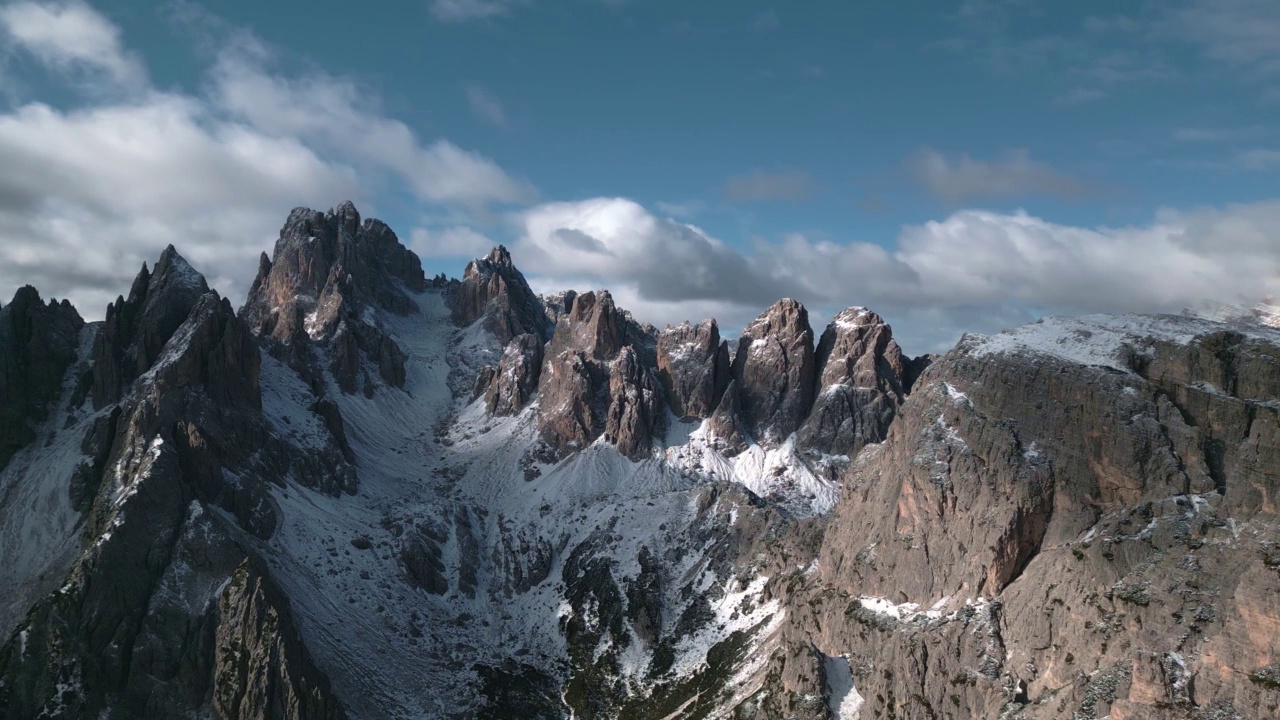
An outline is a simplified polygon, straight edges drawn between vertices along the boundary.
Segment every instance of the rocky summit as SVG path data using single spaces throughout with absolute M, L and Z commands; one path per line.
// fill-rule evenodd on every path
M 804 305 L 784 298 L 729 338 L 713 319 L 658 329 L 635 320 L 605 289 L 536 295 L 503 246 L 469 264 L 460 279 L 425 278 L 419 261 L 387 226 L 346 203 L 328 212 L 294 209 L 238 311 L 170 246 L 96 322 L 26 286 L 0 312 L 0 718 L 454 718 L 832 720 L 883 718 L 1259 718 L 1280 716 L 1280 337 L 1266 311 L 1210 320 L 1187 316 L 1054 317 L 994 336 L 969 336 L 944 355 L 908 357 L 881 316 L 866 308 L 843 309 L 817 335 Z

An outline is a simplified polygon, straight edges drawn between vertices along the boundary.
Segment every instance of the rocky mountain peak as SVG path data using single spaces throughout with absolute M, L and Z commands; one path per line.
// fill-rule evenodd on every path
M 467 266 L 452 303 L 454 321 L 461 326 L 467 326 L 483 318 L 485 327 L 505 345 L 518 335 L 531 334 L 542 337 L 548 332 L 548 322 L 542 302 L 532 291 L 522 273 L 518 270 L 505 246 L 498 245 L 486 257 L 473 260 Z
M 730 379 L 730 362 L 727 342 L 721 340 L 717 322 L 712 318 L 693 325 L 688 322 L 666 328 L 657 334 L 657 366 L 666 394 L 667 401 L 673 413 L 682 420 L 704 419 L 712 415 Z
M 357 318 L 367 306 L 403 315 L 418 309 L 405 291 L 421 292 L 427 284 L 418 257 L 402 244 L 392 230 L 379 220 L 361 218 L 353 203 L 347 201 L 326 213 L 295 207 L 284 224 L 270 260 L 260 257 L 259 270 L 241 313 L 256 333 L 270 336 L 282 342 L 289 342 L 301 331 L 314 338 L 330 337 L 344 317 Z
M 374 374 L 393 387 L 401 387 L 404 381 L 403 352 L 371 318 L 369 311 L 382 310 L 399 316 L 418 312 L 417 304 L 408 293 L 424 291 L 427 283 L 417 256 L 403 245 L 390 228 L 377 219 L 362 219 L 354 204 L 348 201 L 324 213 L 307 208 L 295 208 L 285 222 L 270 259 L 264 254 L 259 258 L 259 270 L 240 313 L 254 332 L 287 346 L 300 346 L 315 341 L 331 348 L 331 369 L 343 392 L 372 391 Z M 295 357 L 295 364 L 306 360 Z
M 774 444 L 782 441 L 803 424 L 813 402 L 815 373 L 814 339 L 806 308 L 795 300 L 788 298 L 777 302 L 749 324 L 742 332 L 732 366 L 732 377 L 736 382 L 742 414 L 748 428 L 757 441 Z
M 853 456 L 866 444 L 882 441 L 906 394 L 909 362 L 893 338 L 890 326 L 877 314 L 861 307 L 851 307 L 837 314 L 824 331 L 816 350 L 817 383 L 815 404 L 800 433 L 801 443 L 807 448 L 828 454 Z
M 116 401 L 129 383 L 148 370 L 155 363 L 168 340 L 186 319 L 199 300 L 211 291 L 204 277 L 179 254 L 172 244 L 162 252 L 152 271 L 144 264 L 133 282 L 128 299 L 119 298 L 107 308 L 105 322 L 94 340 L 92 378 L 88 385 L 96 408 L 103 407 Z
M 35 427 L 49 417 L 50 406 L 57 398 L 67 370 L 76 361 L 80 333 L 85 323 L 68 301 L 44 303 L 35 287 L 25 286 L 18 289 L 11 303 L 0 308 L 0 471 L 4 468 L 16 451 L 36 438 Z

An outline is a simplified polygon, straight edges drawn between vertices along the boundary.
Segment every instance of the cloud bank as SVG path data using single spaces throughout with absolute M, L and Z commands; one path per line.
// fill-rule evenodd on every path
M 1273 230 L 1280 225 L 1280 201 L 1183 212 L 1163 210 L 1148 225 L 1114 228 L 1083 228 L 1056 224 L 1023 212 L 957 211 L 945 219 L 904 228 L 891 249 L 867 242 L 816 241 L 795 233 L 775 242 L 760 241 L 743 254 L 692 225 L 656 216 L 632 200 L 605 198 L 541 205 L 520 214 L 521 235 L 511 251 L 539 289 L 606 287 L 641 319 L 660 324 L 714 314 L 726 328 L 740 327 L 772 301 L 788 295 L 808 304 L 819 317 L 849 305 L 866 305 L 897 321 L 912 351 L 941 350 L 965 330 L 990 332 L 1043 315 L 1100 312 L 1176 312 L 1208 301 L 1248 305 L 1280 291 L 1280 249 Z

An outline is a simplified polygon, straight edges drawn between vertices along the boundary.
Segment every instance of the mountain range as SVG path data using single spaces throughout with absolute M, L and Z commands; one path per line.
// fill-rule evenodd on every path
M 1085 718 L 1266 718 L 1280 712 L 1280 345 L 1274 306 L 1210 319 L 1183 314 L 1050 318 L 993 336 L 967 335 L 946 355 L 909 357 L 877 313 L 853 306 L 815 330 L 803 304 L 783 298 L 729 340 L 712 319 L 659 329 L 637 321 L 604 290 L 536 295 L 503 246 L 468 264 L 461 279 L 430 278 L 394 232 L 346 203 L 327 212 L 294 209 L 237 311 L 171 245 L 95 323 L 24 286 L 0 312 L 0 716 L 7 718 L 611 718 L 626 719 Z

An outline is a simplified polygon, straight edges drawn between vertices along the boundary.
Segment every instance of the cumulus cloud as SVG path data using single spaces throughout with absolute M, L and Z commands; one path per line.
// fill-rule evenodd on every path
M 757 171 L 752 173 L 730 178 L 724 187 L 724 196 L 727 201 L 737 203 L 763 201 L 778 201 L 801 202 L 810 198 L 815 194 L 816 187 L 811 178 L 805 173 L 796 171 L 780 172 L 771 172 Z
M 1083 228 L 1052 223 L 1025 213 L 957 212 L 942 220 L 905 228 L 892 247 L 863 242 L 815 241 L 797 234 L 758 243 L 741 253 L 694 226 L 655 216 L 638 204 L 624 199 L 603 198 L 577 202 L 542 205 L 521 214 L 522 235 L 512 249 L 516 260 L 540 290 L 607 288 L 641 319 L 660 325 L 714 314 L 727 329 L 739 328 L 777 298 L 787 296 L 802 300 L 819 319 L 849 305 L 868 305 L 898 323 L 898 330 L 914 351 L 946 349 L 963 331 L 991 332 L 1047 314 L 1076 314 L 1084 312 L 1174 312 L 1206 302 L 1255 303 L 1280 291 L 1280 254 L 1271 229 L 1280 224 L 1280 201 L 1183 212 L 1163 210 L 1147 225 L 1118 228 Z
M 502 202 L 517 203 L 532 200 L 536 194 L 529 183 L 513 178 L 493 162 L 442 139 L 423 145 L 407 125 L 382 114 L 377 106 L 353 81 L 319 73 L 295 79 L 270 72 L 271 53 L 252 37 L 240 39 L 221 52 L 211 75 L 214 103 L 233 116 L 267 132 L 300 139 L 329 153 L 372 171 L 389 171 L 400 178 L 421 201 L 472 203 Z
M 408 126 L 381 113 L 377 100 L 350 80 L 321 73 L 289 75 L 274 71 L 272 50 L 243 31 L 217 38 L 220 50 L 201 94 L 162 91 L 148 85 L 143 64 L 121 44 L 119 29 L 83 2 L 8 5 L 0 9 L 0 24 L 14 52 L 23 52 L 73 83 L 87 73 L 97 73 L 119 83 L 140 82 L 128 92 L 90 93 L 69 110 L 34 101 L 0 113 L 0 287 L 8 293 L 21 284 L 35 284 L 46 296 L 69 297 L 86 317 L 100 317 L 107 302 L 126 289 L 142 262 L 153 262 L 165 245 L 172 242 L 228 297 L 240 301 L 255 268 L 254 257 L 270 246 L 290 207 L 301 205 L 328 207 L 350 197 L 368 209 L 370 194 L 387 188 L 405 193 L 442 217 L 477 216 L 489 205 L 531 199 L 534 190 L 490 161 L 441 139 L 423 143 Z M 425 252 L 456 246 L 471 250 L 489 242 L 453 222 L 442 230 L 431 230 L 418 246 Z
M 1032 160 L 1026 149 L 1011 149 L 1003 159 L 992 161 L 975 160 L 965 153 L 949 158 L 936 150 L 926 147 L 919 150 L 907 160 L 906 167 L 913 180 L 921 187 L 947 203 L 956 205 L 978 200 L 1009 199 L 1034 195 L 1050 195 L 1077 199 L 1090 193 L 1090 189 L 1084 182 L 1059 172 L 1043 163 Z
M 118 28 L 88 5 L 77 0 L 59 3 L 20 2 L 0 7 L 0 26 L 8 43 L 29 52 L 47 66 L 58 71 L 84 73 L 94 78 L 104 78 L 122 88 L 137 88 L 146 85 L 146 71 L 140 60 L 123 48 Z

